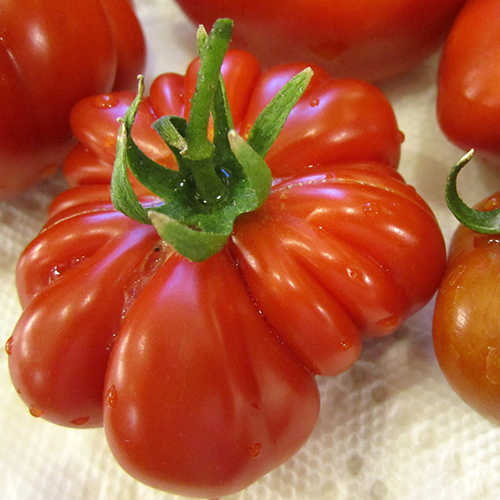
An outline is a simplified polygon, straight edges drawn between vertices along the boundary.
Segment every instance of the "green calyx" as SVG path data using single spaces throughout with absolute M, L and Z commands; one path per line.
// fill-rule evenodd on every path
M 460 223 L 478 233 L 491 234 L 496 234 L 500 233 L 500 209 L 496 209 L 488 211 L 480 211 L 466 205 L 459 195 L 457 189 L 457 177 L 459 173 L 469 162 L 473 158 L 474 150 L 470 150 L 453 167 L 448 176 L 445 195 L 448 207 Z
M 192 261 L 203 261 L 215 254 L 223 248 L 232 232 L 235 219 L 240 215 L 254 210 L 261 206 L 270 194 L 273 176 L 263 159 L 281 130 L 291 110 L 307 87 L 312 76 L 312 70 L 308 67 L 287 83 L 257 118 L 246 141 L 235 131 L 220 70 L 231 38 L 232 20 L 218 19 L 209 35 L 202 27 L 198 31 L 198 51 L 200 59 L 200 70 L 188 120 L 175 116 L 165 116 L 154 122 L 153 127 L 174 154 L 178 164 L 178 171 L 167 169 L 146 156 L 131 138 L 131 131 L 144 91 L 143 78 L 139 77 L 139 92 L 121 122 L 117 140 L 117 151 L 111 185 L 111 198 L 116 209 L 142 223 L 153 224 L 161 237 L 183 255 Z M 164 201 L 153 207 L 143 207 L 132 188 L 128 176 L 128 169 L 147 188 Z M 207 138 L 210 116 L 213 124 L 213 142 Z

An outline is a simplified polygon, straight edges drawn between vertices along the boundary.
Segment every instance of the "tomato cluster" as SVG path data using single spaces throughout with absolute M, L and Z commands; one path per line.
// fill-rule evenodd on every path
M 442 131 L 459 146 L 499 155 L 500 98 L 497 91 L 498 1 L 466 0 L 382 2 L 253 2 L 251 10 L 240 2 L 176 0 L 191 18 L 208 26 L 224 15 L 237 20 L 233 46 L 250 49 L 260 60 L 240 49 L 227 51 L 212 85 L 202 86 L 205 56 L 214 39 L 200 35 L 198 57 L 183 75 L 168 73 L 156 77 L 146 98 L 130 90 L 144 64 L 145 46 L 141 28 L 129 1 L 91 0 L 47 4 L 37 0 L 20 16 L 18 3 L 8 0 L 1 10 L 0 92 L 0 199 L 14 195 L 45 176 L 65 157 L 63 172 L 71 188 L 53 200 L 47 223 L 21 256 L 17 270 L 17 284 L 23 312 L 6 346 L 13 384 L 33 415 L 70 427 L 104 427 L 113 455 L 131 475 L 154 487 L 179 494 L 216 497 L 239 491 L 292 456 L 308 438 L 318 418 L 319 396 L 314 376 L 340 374 L 358 359 L 364 337 L 388 335 L 431 300 L 440 284 L 433 326 L 437 358 L 451 385 L 469 404 L 496 423 L 500 423 L 498 324 L 490 313 L 496 302 L 498 227 L 485 236 L 461 226 L 453 238 L 446 272 L 446 251 L 441 231 L 429 206 L 397 171 L 403 137 L 388 99 L 371 83 L 404 72 L 435 52 L 450 30 L 439 69 L 437 111 Z M 258 203 L 236 214 L 218 250 L 197 260 L 180 251 L 196 239 L 219 237 L 227 213 L 252 197 L 253 164 L 269 172 L 269 189 Z M 314 72 L 301 97 L 294 101 L 274 143 L 260 149 L 270 114 L 282 115 L 274 95 L 290 96 L 283 85 L 308 71 Z M 197 95 L 211 88 L 204 141 L 194 153 L 192 146 Z M 128 163 L 120 180 L 131 211 L 123 210 L 116 197 L 117 165 L 122 156 Z M 498 214 L 498 194 L 477 207 L 476 213 Z M 205 197 L 208 184 L 224 186 L 223 196 Z M 150 179 L 159 172 L 172 191 L 165 190 Z M 274 65 L 287 59 L 310 61 Z M 223 222 L 210 220 L 216 212 Z

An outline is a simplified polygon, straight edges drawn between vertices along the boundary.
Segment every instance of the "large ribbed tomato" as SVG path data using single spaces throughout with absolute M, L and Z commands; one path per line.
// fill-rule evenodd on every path
M 331 79 L 320 67 L 312 66 L 315 74 L 265 157 L 272 175 L 269 197 L 256 210 L 238 216 L 223 248 L 202 262 L 189 260 L 161 239 L 153 226 L 130 219 L 111 205 L 109 188 L 116 153 L 118 122 L 134 100 L 133 92 L 112 93 L 83 99 L 72 111 L 72 127 L 80 142 L 67 159 L 64 172 L 72 187 L 53 202 L 48 223 L 23 254 L 18 265 L 18 288 L 24 311 L 7 346 L 13 383 L 33 414 L 66 426 L 104 426 L 111 449 L 123 467 L 143 482 L 171 492 L 212 498 L 236 492 L 288 459 L 304 443 L 315 425 L 320 404 L 314 374 L 335 375 L 350 367 L 360 355 L 363 337 L 390 334 L 430 299 L 438 286 L 446 259 L 443 238 L 433 213 L 412 187 L 406 184 L 396 170 L 402 138 L 389 102 L 378 89 L 363 81 Z M 246 52 L 228 51 L 222 69 L 235 128 L 246 139 L 258 115 L 283 85 L 305 67 L 301 64 L 279 66 L 262 73 L 256 60 Z M 165 73 L 153 82 L 149 96 L 140 103 L 132 131 L 136 143 L 151 158 L 168 168 L 177 169 L 176 158 L 150 125 L 162 115 L 189 117 L 199 61 L 190 64 L 186 76 Z M 135 191 L 143 205 L 154 210 L 160 200 L 134 181 Z M 222 179 L 230 183 L 232 171 L 223 164 L 215 166 Z M 217 143 L 227 140 L 216 131 L 209 123 L 209 136 Z M 205 200 L 189 198 L 204 213 Z M 186 194 L 184 181 L 173 189 Z M 171 120 L 183 131 L 183 120 Z

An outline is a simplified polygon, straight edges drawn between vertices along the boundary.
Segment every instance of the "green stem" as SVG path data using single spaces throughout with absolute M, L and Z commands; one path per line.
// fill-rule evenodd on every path
M 478 233 L 491 234 L 496 234 L 500 233 L 500 209 L 496 209 L 488 211 L 480 211 L 466 205 L 460 197 L 457 190 L 457 178 L 459 173 L 469 162 L 473 158 L 474 150 L 472 149 L 459 160 L 450 171 L 447 182 L 445 195 L 447 204 L 450 210 L 460 223 Z
M 208 38 L 203 28 L 198 31 L 200 66 L 196 88 L 192 101 L 185 140 L 187 145 L 181 153 L 185 160 L 184 164 L 192 173 L 197 189 L 197 195 L 204 204 L 214 204 L 225 198 L 226 187 L 217 173 L 214 155 L 214 144 L 208 139 L 207 132 L 214 101 L 214 97 L 218 87 L 221 67 L 230 42 L 233 23 L 228 19 L 220 19 L 215 22 Z
M 226 187 L 221 179 L 217 174 L 215 170 L 215 164 L 213 156 L 208 158 L 191 161 L 185 158 L 183 162 L 184 167 L 190 170 L 196 185 L 195 199 L 200 201 L 204 205 L 213 205 L 226 198 Z
M 219 19 L 215 23 L 203 46 L 199 48 L 200 66 L 196 89 L 191 101 L 191 106 L 186 137 L 187 149 L 183 154 L 191 160 L 205 159 L 211 156 L 213 151 L 213 145 L 207 137 L 207 130 L 215 94 L 219 82 L 220 70 L 229 46 L 233 23 L 228 19 Z M 204 28 L 200 28 L 199 38 L 205 35 Z
M 121 122 L 117 143 L 117 152 L 111 184 L 112 201 L 118 210 L 140 222 L 153 224 L 162 239 L 190 260 L 199 261 L 207 259 L 222 249 L 231 235 L 236 218 L 242 214 L 255 210 L 263 204 L 271 192 L 272 175 L 263 158 L 281 130 L 290 112 L 311 80 L 312 72 L 309 68 L 294 76 L 262 112 L 253 125 L 248 143 L 233 130 L 233 122 L 221 73 L 221 68 L 231 35 L 232 21 L 225 19 L 216 22 L 209 36 L 202 28 L 198 33 L 198 45 L 200 61 L 197 84 L 188 121 L 179 116 L 163 116 L 152 125 L 176 157 L 178 170 L 168 169 L 149 158 L 137 145 L 132 137 L 132 127 L 142 99 L 143 86 L 141 78 L 137 95 Z M 143 206 L 138 199 L 129 180 L 129 170 L 138 181 L 158 197 L 159 202 L 153 206 Z M 208 128 L 212 116 L 214 131 L 213 144 L 209 139 Z

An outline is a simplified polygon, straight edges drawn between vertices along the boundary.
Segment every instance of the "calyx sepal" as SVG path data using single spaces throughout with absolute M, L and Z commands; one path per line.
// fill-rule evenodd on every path
M 246 141 L 234 128 L 221 72 L 221 67 L 231 38 L 232 20 L 218 19 L 209 35 L 202 27 L 198 31 L 198 48 L 200 63 L 197 84 L 188 120 L 175 116 L 164 116 L 154 122 L 153 127 L 176 157 L 178 170 L 168 169 L 149 158 L 137 145 L 132 137 L 133 124 L 143 97 L 144 87 L 143 76 L 139 77 L 137 95 L 120 123 L 117 141 L 117 150 L 111 185 L 112 202 L 117 210 L 142 223 L 153 224 L 161 238 L 190 260 L 197 261 L 205 260 L 222 249 L 232 232 L 235 219 L 240 215 L 257 209 L 264 203 L 271 191 L 272 175 L 263 158 L 280 132 L 290 112 L 307 87 L 312 77 L 312 70 L 307 68 L 287 82 L 256 120 Z M 132 187 L 128 174 L 129 169 L 139 182 L 159 198 L 159 205 L 152 207 L 142 206 Z M 213 124 L 213 143 L 207 138 L 210 116 Z
M 458 193 L 457 186 L 457 178 L 459 173 L 472 159 L 475 151 L 471 149 L 453 166 L 448 176 L 445 195 L 447 204 L 452 213 L 460 223 L 476 232 L 486 234 L 496 234 L 500 233 L 500 209 L 496 209 L 485 211 L 477 210 L 468 206 L 461 198 Z

